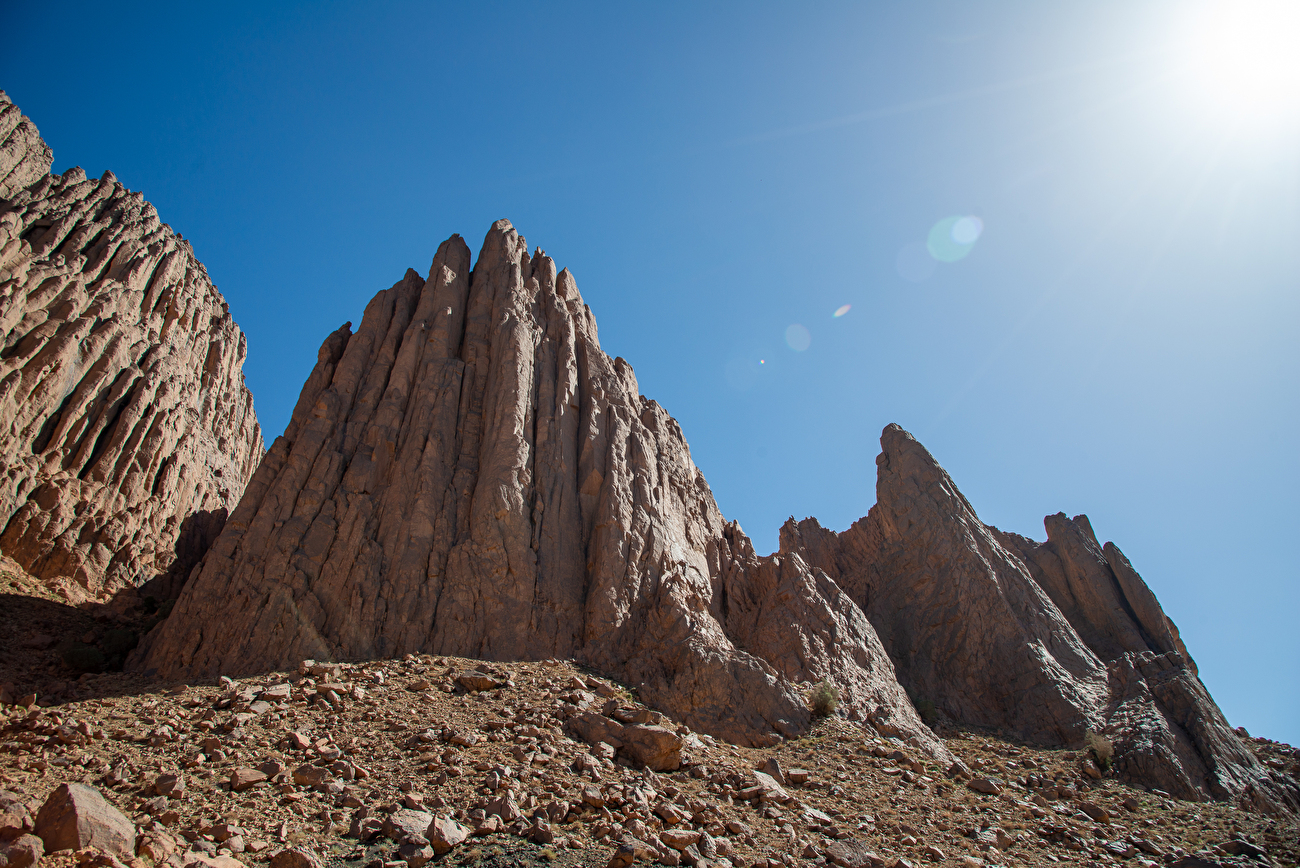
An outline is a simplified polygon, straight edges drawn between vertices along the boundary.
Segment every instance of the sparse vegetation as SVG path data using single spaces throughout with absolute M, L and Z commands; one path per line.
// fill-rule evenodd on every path
M 934 702 L 930 700 L 920 700 L 915 705 L 916 710 L 924 723 L 928 726 L 932 726 L 938 721 L 938 713 Z
M 833 714 L 838 707 L 839 695 L 838 689 L 828 681 L 823 680 L 812 687 L 808 695 L 811 712 L 818 717 L 827 717 Z
M 70 668 L 79 673 L 98 672 L 102 670 L 107 661 L 105 654 L 96 647 L 79 642 L 69 642 L 60 647 L 60 656 L 63 662 Z
M 1111 766 L 1114 751 L 1112 741 L 1099 733 L 1089 730 L 1085 739 L 1085 746 L 1103 771 L 1108 771 Z

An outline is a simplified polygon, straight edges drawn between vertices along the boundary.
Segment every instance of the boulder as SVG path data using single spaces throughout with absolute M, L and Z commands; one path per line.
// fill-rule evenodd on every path
M 665 727 L 635 724 L 622 728 L 623 752 L 640 765 L 657 772 L 677 770 L 681 765 L 681 752 L 684 740 L 673 731 Z
M 64 783 L 54 790 L 43 804 L 36 817 L 35 832 L 41 839 L 47 852 L 81 849 L 92 846 L 125 860 L 130 860 L 135 854 L 136 832 L 133 822 L 108 801 L 93 787 L 75 783 Z
M 427 827 L 425 835 L 436 854 L 440 856 L 446 853 L 466 840 L 471 835 L 471 830 L 449 817 L 435 817 Z

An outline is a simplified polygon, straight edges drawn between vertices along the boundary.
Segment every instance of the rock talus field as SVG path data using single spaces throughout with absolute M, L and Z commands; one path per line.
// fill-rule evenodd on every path
M 0 386 L 0 549 L 36 578 L 61 586 L 65 598 L 76 603 L 166 578 L 157 596 L 170 597 L 215 537 L 263 453 L 261 435 L 242 373 L 246 340 L 187 242 L 161 221 L 155 209 L 108 174 L 89 180 L 80 168 L 49 175 L 52 152 L 20 110 L 0 94 Z

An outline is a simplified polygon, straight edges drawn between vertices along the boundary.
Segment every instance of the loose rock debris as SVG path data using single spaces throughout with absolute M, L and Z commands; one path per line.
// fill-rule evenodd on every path
M 1189 803 L 1092 776 L 1082 753 L 1038 750 L 979 732 L 940 732 L 955 761 L 943 767 L 916 747 L 841 718 L 824 719 L 809 736 L 762 749 L 740 748 L 697 733 L 636 702 L 628 689 L 563 662 L 503 663 L 430 656 L 354 665 L 304 661 L 297 671 L 203 686 L 158 686 L 121 673 L 96 676 L 91 686 L 103 697 L 52 707 L 5 706 L 0 723 L 0 864 L 150 868 L 243 868 L 269 862 L 273 868 L 419 868 L 431 864 L 605 866 L 651 863 L 716 868 L 810 864 L 844 866 L 997 865 L 1295 865 L 1300 857 L 1300 831 L 1294 819 L 1253 815 L 1220 803 Z M 1294 773 L 1298 753 L 1291 747 L 1240 736 L 1269 767 Z

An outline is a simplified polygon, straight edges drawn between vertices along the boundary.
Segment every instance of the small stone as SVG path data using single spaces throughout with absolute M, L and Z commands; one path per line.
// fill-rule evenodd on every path
M 233 770 L 231 774 L 230 783 L 231 790 L 235 792 L 243 792 L 267 780 L 268 777 L 266 773 L 257 769 L 240 767 Z
M 178 774 L 164 774 L 157 777 L 154 783 L 155 792 L 170 799 L 180 799 L 184 797 L 186 789 L 183 776 Z
M 1000 795 L 1003 791 L 1003 785 L 1001 781 L 995 778 L 980 777 L 970 781 L 967 785 L 971 790 L 984 794 L 991 795 Z
M 1108 811 L 1102 807 L 1094 803 L 1087 801 L 1081 801 L 1078 806 L 1081 810 L 1096 822 L 1103 824 L 1108 824 L 1110 820 L 1110 816 Z
M 7 868 L 30 868 L 40 862 L 45 852 L 44 842 L 40 838 L 32 834 L 22 834 L 11 840 L 0 840 L 0 866 Z

